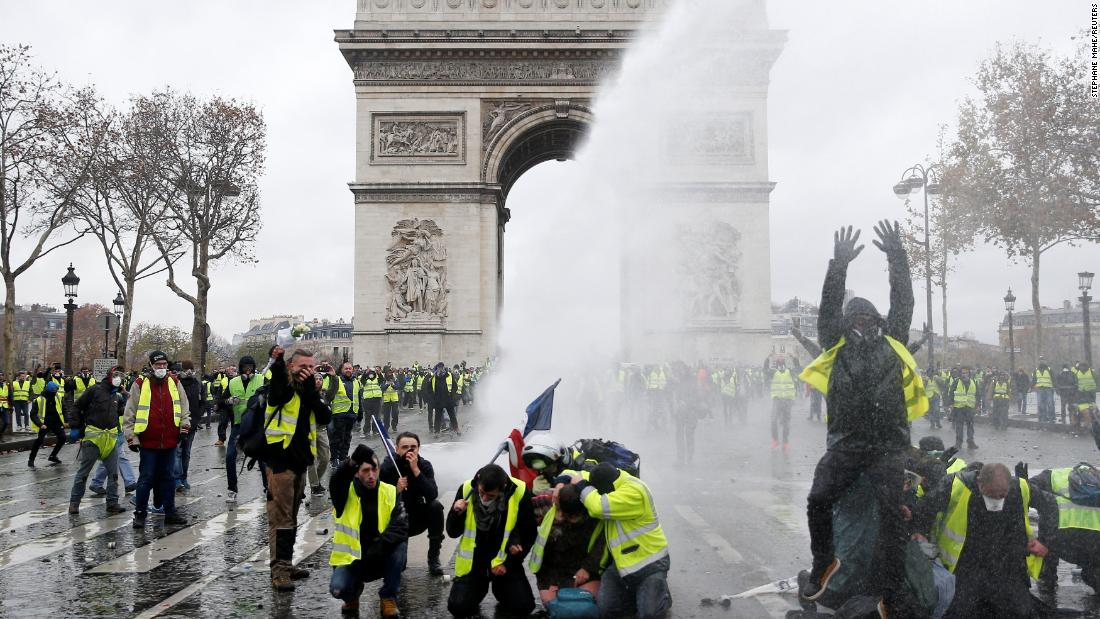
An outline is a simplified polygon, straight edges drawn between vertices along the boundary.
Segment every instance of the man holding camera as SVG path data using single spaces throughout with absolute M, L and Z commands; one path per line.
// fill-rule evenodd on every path
M 132 451 L 140 451 L 139 475 L 135 497 L 134 528 L 144 528 L 150 492 L 156 486 L 164 509 L 166 525 L 186 524 L 187 520 L 177 514 L 175 508 L 175 457 L 180 435 L 190 431 L 189 403 L 177 378 L 168 374 L 168 358 L 162 351 L 153 351 L 148 355 L 153 374 L 140 377 L 135 381 L 126 405 L 123 425 L 126 441 Z

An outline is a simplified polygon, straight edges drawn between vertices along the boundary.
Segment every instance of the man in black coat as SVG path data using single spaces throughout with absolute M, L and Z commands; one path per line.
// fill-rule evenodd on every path
M 121 376 L 116 376 L 116 368 L 112 368 L 102 381 L 86 389 L 74 404 L 74 415 L 70 425 L 82 439 L 79 444 L 78 458 L 79 468 L 75 476 L 70 497 L 69 514 L 77 514 L 86 489 L 87 479 L 92 469 L 98 461 L 103 461 L 107 471 L 107 514 L 121 514 L 128 510 L 119 505 L 118 477 L 119 469 L 119 445 L 117 438 L 119 419 L 125 397 L 121 392 Z
M 182 371 L 180 377 L 180 384 L 183 388 L 188 401 L 191 424 L 192 429 L 200 427 L 205 412 L 204 407 L 205 403 L 202 380 L 196 376 L 193 361 L 186 360 L 181 363 Z M 176 482 L 176 491 L 181 492 L 191 489 L 188 480 L 188 473 L 191 451 L 194 439 L 195 433 L 190 432 L 181 436 L 177 449 L 177 455 L 175 468 Z
M 904 612 L 903 557 L 908 535 L 900 511 L 903 500 L 905 451 L 911 446 L 903 374 L 906 370 L 907 342 L 914 304 L 908 260 L 897 225 L 884 221 L 874 228 L 879 239 L 873 242 L 888 258 L 891 306 L 885 320 L 870 301 L 856 296 L 843 307 L 847 266 L 864 248 L 856 245 L 860 233 L 849 227 L 834 234 L 834 258 L 830 261 L 823 288 L 818 320 L 819 344 L 834 361 L 828 370 L 822 371 L 815 361 L 805 372 L 821 371 L 827 384 L 828 435 L 826 452 L 817 465 L 807 507 L 813 565 L 809 580 L 800 593 L 808 600 L 818 600 L 841 563 L 834 555 L 832 516 L 833 506 L 863 474 L 868 476 L 875 490 L 880 520 L 877 546 L 870 572 L 872 588 L 870 594 L 883 597 L 883 604 L 894 617 Z
M 457 386 L 457 382 L 448 371 L 445 365 L 441 362 L 434 366 L 432 375 L 425 379 L 422 388 L 423 399 L 428 403 L 429 414 L 428 418 L 429 428 L 437 435 L 443 431 L 443 413 L 447 412 L 453 431 L 460 434 L 455 409 L 455 397 Z
M 429 543 L 427 558 L 430 574 L 441 577 L 444 573 L 440 563 L 440 551 L 444 533 L 443 505 L 438 501 L 438 489 L 432 464 L 419 455 L 420 440 L 417 434 L 406 431 L 396 435 L 397 467 L 388 457 L 382 462 L 380 480 L 397 487 L 409 519 L 408 537 L 413 537 L 427 531 Z

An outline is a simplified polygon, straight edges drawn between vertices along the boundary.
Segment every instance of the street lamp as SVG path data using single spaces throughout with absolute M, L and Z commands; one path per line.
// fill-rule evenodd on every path
M 1082 292 L 1080 300 L 1082 304 L 1083 316 L 1084 338 L 1085 360 L 1088 367 L 1092 368 L 1090 315 L 1089 311 L 1092 298 L 1088 294 L 1089 290 L 1091 289 L 1094 273 L 1085 271 L 1078 274 L 1079 278 L 1079 288 Z
M 66 332 L 65 359 L 65 371 L 67 375 L 72 375 L 72 347 L 74 320 L 74 313 L 78 306 L 72 301 L 77 295 L 77 290 L 80 279 L 75 273 L 71 262 L 64 277 L 63 275 L 62 282 L 65 295 L 69 300 L 64 306 L 67 315 Z
M 929 332 L 928 347 L 928 364 L 931 368 L 934 364 L 934 352 L 932 296 L 932 277 L 930 247 L 929 195 L 939 195 L 943 192 L 940 180 L 941 168 L 937 165 L 933 164 L 926 167 L 919 163 L 904 171 L 901 179 L 893 188 L 895 195 L 902 200 L 907 200 L 911 194 L 923 189 L 924 211 L 924 236 L 923 243 L 925 263 L 925 268 L 927 327 Z
M 125 309 L 125 298 L 120 290 L 113 302 L 113 308 L 116 315 L 115 346 L 114 356 L 117 360 L 119 346 L 120 330 L 120 324 L 122 315 Z
M 1013 326 L 1013 314 L 1016 298 L 1013 294 L 1010 287 L 1005 297 L 1003 298 L 1008 316 L 1009 338 L 1010 364 L 1011 375 L 1015 373 L 1015 352 Z

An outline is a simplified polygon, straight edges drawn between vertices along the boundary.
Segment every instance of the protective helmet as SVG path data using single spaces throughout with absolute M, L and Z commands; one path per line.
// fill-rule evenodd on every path
M 522 452 L 522 459 L 527 466 L 538 471 L 542 471 L 553 463 L 560 462 L 565 452 L 565 446 L 548 433 L 530 439 L 524 446 Z

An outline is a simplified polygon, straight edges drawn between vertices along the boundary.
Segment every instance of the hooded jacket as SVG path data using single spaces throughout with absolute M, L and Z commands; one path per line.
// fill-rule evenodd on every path
M 888 254 L 890 293 L 890 309 L 885 321 L 871 302 L 854 297 L 844 309 L 847 261 L 830 260 L 823 288 L 818 321 L 819 343 L 824 350 L 829 350 L 845 337 L 845 345 L 840 348 L 830 376 L 827 395 L 828 427 L 827 448 L 831 450 L 881 453 L 907 449 L 910 445 L 909 427 L 902 381 L 902 362 L 883 336 L 889 336 L 904 345 L 908 343 L 914 303 L 909 266 L 906 254 L 902 251 Z M 876 317 L 882 332 L 858 335 L 852 328 L 852 319 L 860 314 Z
M 85 390 L 79 399 L 74 403 L 75 417 L 70 423 L 71 427 L 80 430 L 82 436 L 86 426 L 90 425 L 103 430 L 117 429 L 122 408 L 124 397 L 119 389 L 111 385 L 109 377 L 102 382 L 97 383 Z

